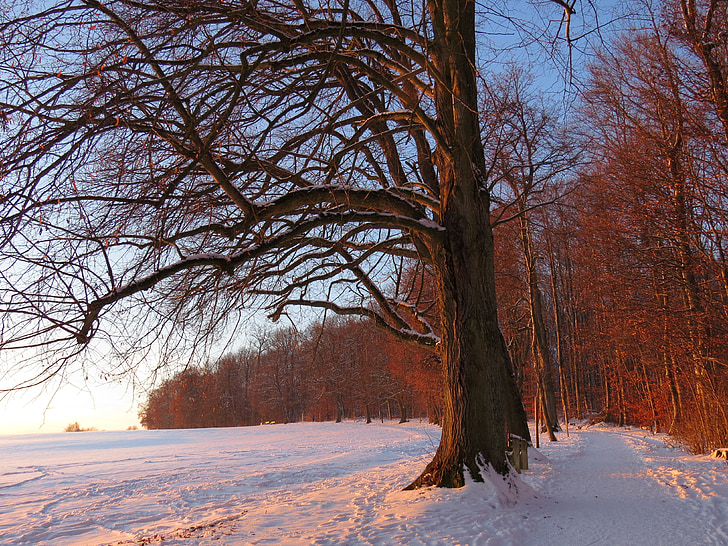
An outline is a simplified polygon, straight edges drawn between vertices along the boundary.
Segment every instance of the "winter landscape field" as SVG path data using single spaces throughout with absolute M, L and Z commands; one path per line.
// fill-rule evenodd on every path
M 4 544 L 92 545 L 183 544 L 398 544 L 431 545 L 470 544 L 511 545 L 728 544 L 728 483 L 726 462 L 706 456 L 693 456 L 665 442 L 665 437 L 640 430 L 586 425 L 530 453 L 530 468 L 510 487 L 498 477 L 458 489 L 401 490 L 421 471 L 439 442 L 440 428 L 413 421 L 405 424 L 317 423 L 217 429 L 67 433 L 3 437 L 0 443 L 0 541 Z

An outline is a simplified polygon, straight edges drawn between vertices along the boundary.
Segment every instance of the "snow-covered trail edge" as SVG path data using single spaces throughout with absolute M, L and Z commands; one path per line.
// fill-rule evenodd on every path
M 557 446 L 546 446 L 551 455 L 541 474 L 536 472 L 525 479 L 534 481 L 540 494 L 532 513 L 538 521 L 539 537 L 534 543 L 559 545 L 624 544 L 673 545 L 698 544 L 728 544 L 728 485 L 725 463 L 705 457 L 696 457 L 668 446 L 663 435 L 654 436 L 640 430 L 599 427 L 575 432 L 574 451 L 559 454 Z
M 678 544 L 728 544 L 728 467 L 724 461 L 690 455 L 666 445 L 662 436 L 652 436 L 642 431 L 600 427 L 583 428 L 530 452 L 530 469 L 523 474 L 518 503 L 499 477 L 487 484 L 470 484 L 459 490 L 426 489 L 413 492 L 400 491 L 426 465 L 439 440 L 439 428 L 423 424 L 309 423 L 241 429 L 66 434 L 0 438 L 0 544 L 185 544 L 411 544 L 416 545 L 485 544 L 489 545 Z

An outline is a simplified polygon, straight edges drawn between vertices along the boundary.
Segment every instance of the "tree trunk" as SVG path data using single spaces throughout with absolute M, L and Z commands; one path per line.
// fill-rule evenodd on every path
M 406 423 L 408 420 L 406 404 L 400 399 L 397 400 L 400 412 L 400 419 L 399 423 Z
M 611 365 L 608 359 L 605 359 L 602 371 L 603 382 L 604 402 L 603 406 L 604 410 L 605 418 L 608 421 L 612 419 L 612 384 L 610 373 L 611 373 Z
M 619 404 L 619 420 L 618 425 L 621 427 L 626 425 L 628 420 L 627 412 L 626 407 L 625 392 L 624 385 L 623 374 L 620 374 L 619 377 L 618 406 Z
M 652 420 L 651 425 L 651 431 L 655 434 L 659 432 L 659 419 L 656 407 L 656 403 L 651 385 L 652 383 L 646 366 L 643 358 L 640 356 L 644 385 L 644 390 L 647 398 Z
M 564 418 L 565 430 L 568 439 L 569 436 L 569 403 L 564 370 L 563 345 L 563 337 L 561 328 L 560 309 L 557 287 L 556 277 L 557 273 L 556 269 L 555 258 L 550 237 L 547 244 L 551 282 L 551 292 L 556 338 L 556 359 L 559 371 L 559 383 L 561 400 Z
M 504 409 L 506 413 L 506 420 L 507 438 L 511 435 L 515 435 L 530 443 L 531 437 L 528 425 L 528 417 L 522 401 L 521 393 L 515 375 L 513 363 L 508 353 L 507 344 L 501 334 L 502 351 L 508 356 L 508 369 L 504 369 L 504 380 L 507 391 L 504 400 Z
M 338 393 L 336 401 L 336 416 L 335 423 L 341 423 L 343 419 L 344 415 L 344 406 L 343 395 L 339 394 Z
M 450 237 L 443 250 L 449 267 L 438 275 L 442 314 L 442 362 L 444 377 L 444 403 L 442 440 L 434 458 L 422 474 L 410 487 L 433 485 L 455 487 L 465 485 L 463 472 L 466 467 L 474 480 L 481 480 L 481 469 L 490 464 L 498 473 L 506 474 L 509 469 L 506 460 L 506 412 L 513 411 L 521 401 L 505 400 L 514 396 L 511 384 L 515 385 L 510 368 L 508 357 L 497 321 L 493 267 L 493 247 L 489 221 L 482 211 L 469 222 L 462 216 L 454 218 L 463 237 Z
M 490 466 L 498 473 L 505 475 L 510 471 L 506 456 L 506 398 L 514 395 L 507 378 L 512 376 L 508 353 L 498 324 L 494 268 L 494 246 L 490 215 L 490 199 L 481 178 L 486 169 L 478 115 L 478 84 L 475 72 L 475 2 L 463 0 L 428 0 L 433 36 L 430 46 L 430 55 L 438 75 L 435 86 L 435 96 L 440 139 L 434 157 L 440 177 L 440 206 L 439 223 L 444 229 L 441 243 L 429 249 L 435 265 L 442 332 L 440 343 L 444 390 L 443 430 L 440 444 L 432 461 L 409 488 L 431 485 L 457 487 L 464 485 L 464 469 L 468 470 L 475 481 L 482 481 L 481 470 Z
M 665 371 L 668 383 L 672 408 L 672 418 L 670 426 L 668 430 L 668 434 L 673 434 L 674 430 L 674 427 L 680 423 L 682 419 L 682 395 L 680 390 L 680 386 L 675 376 L 674 369 L 675 365 L 674 360 L 671 356 L 668 360 L 667 355 L 663 355 Z
M 536 394 L 534 397 L 534 408 L 535 430 L 535 434 L 536 436 L 535 441 L 536 449 L 540 448 L 540 420 L 541 408 L 540 404 L 541 396 L 541 384 L 537 382 L 536 390 Z
M 520 236 L 528 278 L 529 308 L 531 316 L 532 332 L 532 351 L 538 380 L 541 384 L 541 389 L 543 400 L 544 424 L 548 430 L 550 441 L 557 441 L 554 432 L 559 429 L 552 365 L 549 350 L 546 331 L 541 293 L 538 281 L 536 258 L 533 247 L 530 226 L 525 203 L 519 198 L 519 208 Z
M 585 404 L 583 390 L 583 375 L 579 361 L 580 356 L 577 351 L 580 339 L 578 328 L 578 322 L 576 316 L 576 310 L 571 307 L 571 321 L 572 341 L 570 344 L 571 376 L 574 395 L 575 409 L 575 415 L 577 419 L 582 419 L 584 415 L 586 406 Z

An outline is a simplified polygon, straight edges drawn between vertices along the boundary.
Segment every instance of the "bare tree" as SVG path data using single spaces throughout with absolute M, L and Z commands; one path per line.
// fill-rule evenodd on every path
M 444 408 L 442 441 L 433 461 L 413 485 L 462 486 L 464 467 L 478 480 L 485 465 L 507 475 L 504 399 L 516 393 L 496 310 L 490 204 L 478 109 L 476 6 L 475 2 L 430 0 L 421 7 L 388 2 L 159 1 L 155 2 L 68 0 L 52 5 L 11 4 L 3 15 L 0 94 L 2 117 L 2 275 L 3 350 L 23 350 L 41 345 L 72 354 L 104 334 L 112 340 L 144 333 L 151 342 L 178 330 L 200 335 L 200 325 L 218 326 L 254 297 L 263 298 L 275 319 L 294 305 L 365 316 L 400 339 L 438 351 L 443 367 Z M 435 271 L 441 336 L 404 294 L 392 295 L 390 275 L 405 260 L 425 261 Z M 55 360 L 26 384 L 41 381 L 54 372 Z
M 728 144 L 728 12 L 725 3 L 715 0 L 665 0 L 665 7 L 668 14 L 667 23 L 694 51 L 700 59 L 704 68 L 704 76 L 707 81 L 708 94 L 723 131 L 723 141 Z
M 559 112 L 545 104 L 533 91 L 533 77 L 518 67 L 512 67 L 501 79 L 490 86 L 485 111 L 494 112 L 483 123 L 489 133 L 487 155 L 493 159 L 491 175 L 492 189 L 498 203 L 495 219 L 496 225 L 513 219 L 517 222 L 524 267 L 523 277 L 525 281 L 530 321 L 531 347 L 541 401 L 540 406 L 551 441 L 556 441 L 555 431 L 559 430 L 555 391 L 552 352 L 548 338 L 544 300 L 540 283 L 538 235 L 538 214 L 546 215 L 548 206 L 553 204 L 566 189 L 565 178 L 575 175 L 575 168 L 578 164 L 578 148 L 574 140 L 561 129 L 557 121 Z

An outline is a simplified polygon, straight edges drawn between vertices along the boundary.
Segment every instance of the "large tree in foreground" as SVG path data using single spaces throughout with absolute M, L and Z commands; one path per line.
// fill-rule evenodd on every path
M 158 337 L 203 324 L 216 325 L 253 297 L 263 297 L 275 318 L 294 306 L 321 308 L 338 313 L 364 315 L 399 338 L 438 351 L 443 366 L 444 406 L 442 441 L 433 460 L 413 485 L 462 486 L 465 468 L 478 480 L 485 466 L 506 475 L 506 432 L 527 434 L 496 312 L 488 169 L 479 124 L 475 1 L 429 0 L 420 7 L 388 1 L 160 0 L 156 2 L 69 0 L 50 6 L 5 6 L 0 64 L 0 110 L 2 114 L 2 277 L 3 349 L 9 351 L 45 345 L 59 355 L 26 384 L 41 380 L 100 335 L 130 336 L 146 328 Z M 435 276 L 440 326 L 432 326 L 401 274 L 412 260 L 424 263 Z

